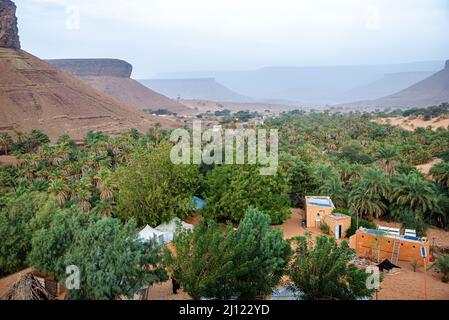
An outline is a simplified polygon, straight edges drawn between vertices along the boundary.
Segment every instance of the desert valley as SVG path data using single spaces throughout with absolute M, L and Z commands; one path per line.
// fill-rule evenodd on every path
M 0 0 L 0 300 L 346 300 L 449 300 L 449 60 L 449 56 L 412 62 L 289 66 L 272 66 L 256 68 L 188 71 L 147 72 L 135 53 L 129 60 L 119 56 L 87 57 L 89 50 L 78 44 L 80 56 L 44 56 L 25 51 L 19 13 L 22 1 Z M 267 163 L 258 160 L 269 149 L 275 173 L 259 174 Z M 244 136 L 228 148 L 221 134 L 225 129 Z M 182 150 L 188 161 L 180 164 L 172 159 Z M 226 164 L 219 156 L 231 151 L 231 162 Z M 199 134 L 199 144 L 191 143 L 190 134 Z M 195 131 L 195 123 L 201 123 L 205 133 Z M 243 148 L 242 163 L 238 162 L 239 150 Z M 368 285 L 371 278 L 377 285 Z

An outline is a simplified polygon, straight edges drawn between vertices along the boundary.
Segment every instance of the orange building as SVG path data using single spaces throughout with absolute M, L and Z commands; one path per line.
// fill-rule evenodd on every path
M 345 237 L 347 232 L 351 226 L 351 217 L 349 216 L 337 213 L 333 213 L 335 207 L 332 201 L 329 197 L 319 197 L 308 196 L 306 199 L 306 205 L 305 209 L 306 215 L 306 228 L 320 228 L 323 223 L 325 223 L 329 226 L 330 234 L 334 236 L 338 239 Z
M 430 246 L 429 241 L 425 238 L 419 238 L 415 236 L 405 234 L 403 235 L 382 230 L 378 230 L 361 228 L 356 233 L 356 234 L 350 237 L 350 247 L 356 250 L 357 256 L 379 262 L 385 259 L 389 259 L 391 262 L 396 264 L 399 261 L 412 262 L 416 261 L 420 265 L 424 265 L 424 260 L 421 251 L 423 247 L 426 250 L 428 263 Z

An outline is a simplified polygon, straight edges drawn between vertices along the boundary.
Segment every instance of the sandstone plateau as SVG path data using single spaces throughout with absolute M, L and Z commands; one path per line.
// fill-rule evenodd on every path
M 149 110 L 166 109 L 176 113 L 183 113 L 189 109 L 176 101 L 171 99 L 148 88 L 136 81 L 130 78 L 133 70 L 132 65 L 125 61 L 116 59 L 62 59 L 60 60 L 47 60 L 47 62 L 60 69 L 76 76 L 84 82 L 108 96 L 128 105 L 141 110 Z

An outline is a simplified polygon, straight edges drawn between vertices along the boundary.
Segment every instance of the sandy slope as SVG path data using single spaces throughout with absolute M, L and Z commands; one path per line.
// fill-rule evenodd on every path
M 119 102 L 104 95 L 76 78 L 21 50 L 0 48 L 0 131 L 12 131 L 17 130 L 28 131 L 34 128 L 44 131 L 53 139 L 66 132 L 76 139 L 82 138 L 89 129 L 103 131 L 110 134 L 114 134 L 133 127 L 142 130 L 147 130 L 150 125 L 158 121 L 165 127 L 176 127 L 177 123 L 163 118 L 151 116 Z
M 449 118 L 438 118 L 427 121 L 419 118 L 403 117 L 389 117 L 385 118 L 380 118 L 375 121 L 381 124 L 388 124 L 401 127 L 406 130 L 412 131 L 418 128 L 426 128 L 432 125 L 432 129 L 435 130 L 439 128 L 443 128 L 447 129 L 449 126 Z

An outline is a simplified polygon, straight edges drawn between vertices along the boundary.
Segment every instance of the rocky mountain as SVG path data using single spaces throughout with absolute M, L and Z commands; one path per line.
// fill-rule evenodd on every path
M 350 106 L 369 107 L 404 107 L 408 108 L 415 107 L 424 107 L 438 105 L 445 102 L 449 102 L 449 60 L 446 61 L 444 69 L 417 83 L 407 88 L 396 93 L 376 100 L 355 102 L 350 104 Z
M 16 6 L 12 1 L 8 0 L 0 0 L 0 47 L 4 47 L 11 48 L 20 49 L 20 42 L 18 32 L 16 13 Z
M 150 88 L 168 96 L 169 97 L 175 99 L 179 98 L 188 99 L 207 100 L 221 102 L 251 102 L 252 99 L 244 96 L 222 85 L 213 78 L 190 78 L 188 79 L 156 79 L 140 80 L 141 83 Z
M 112 134 L 131 128 L 146 130 L 153 123 L 158 122 L 167 127 L 175 127 L 178 123 L 146 114 L 106 96 L 83 82 L 77 78 L 18 48 L 20 44 L 17 29 L 17 20 L 15 16 L 15 6 L 11 1 L 0 0 L 1 24 L 0 35 L 2 40 L 0 46 L 0 131 L 13 131 L 18 130 L 26 132 L 36 128 L 45 132 L 53 139 L 66 132 L 76 139 L 81 139 L 88 130 L 97 130 Z
M 84 82 L 110 97 L 135 108 L 142 110 L 149 110 L 166 109 L 178 113 L 182 113 L 188 109 L 176 101 L 169 98 L 150 89 L 131 78 L 133 68 L 132 65 L 125 61 L 116 59 L 63 59 L 59 60 L 47 60 L 47 62 L 58 68 L 76 76 Z

